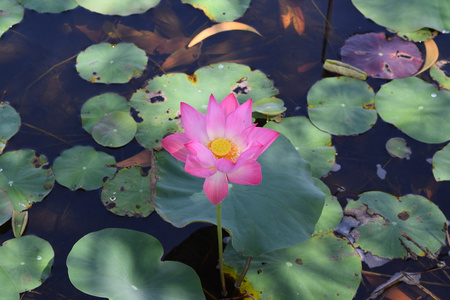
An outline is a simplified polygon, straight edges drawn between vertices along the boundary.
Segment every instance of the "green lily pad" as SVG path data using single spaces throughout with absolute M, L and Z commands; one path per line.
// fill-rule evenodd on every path
M 401 159 L 405 158 L 409 159 L 409 158 L 411 154 L 411 149 L 407 146 L 406 141 L 402 138 L 392 138 L 387 141 L 386 145 L 386 149 L 391 156 L 401 158 Z
M 139 116 L 144 120 L 138 124 L 136 140 L 146 148 L 152 148 L 158 145 L 165 135 L 180 131 L 180 102 L 186 102 L 201 112 L 206 112 L 209 97 L 212 93 L 219 102 L 232 92 L 236 94 L 238 101 L 242 103 L 251 98 L 256 99 L 268 98 L 278 93 L 273 84 L 264 73 L 258 70 L 253 71 L 247 66 L 231 63 L 222 63 L 200 68 L 191 76 L 183 74 L 169 74 L 151 79 L 146 87 L 137 91 L 130 100 L 130 105 L 139 112 Z
M 54 256 L 54 252 L 51 246 L 47 241 L 35 236 L 23 236 L 23 237 L 11 239 L 3 243 L 0 249 L 0 274 L 3 269 L 13 282 L 15 287 L 16 293 L 20 293 L 34 289 L 39 286 L 47 279 L 50 274 Z M 2 288 L 4 281 L 0 281 L 0 291 Z
M 103 187 L 101 195 L 102 202 L 108 210 L 117 215 L 135 217 L 147 217 L 155 210 L 151 198 L 149 174 L 143 176 L 141 167 L 133 167 L 123 169 L 116 173 L 114 177 L 106 181 Z
M 262 292 L 257 297 L 262 300 L 277 299 L 283 300 L 292 299 L 353 299 L 360 284 L 361 278 L 361 260 L 358 254 L 346 240 L 335 237 L 332 233 L 312 237 L 306 241 L 290 247 L 278 250 L 256 257 L 252 257 L 251 265 L 246 275 L 246 280 L 252 285 L 254 289 Z M 225 264 L 233 268 L 237 274 L 240 274 L 245 263 L 246 259 L 230 247 L 226 247 L 224 255 Z
M 127 229 L 113 228 L 108 228 L 99 231 L 87 234 L 74 245 L 67 259 L 67 265 L 70 280 L 75 287 L 87 294 L 112 300 L 127 299 L 143 299 L 150 300 L 154 299 L 189 300 L 205 299 L 199 278 L 193 269 L 181 263 L 173 261 L 160 261 L 164 251 L 158 240 L 148 234 Z
M 284 112 L 288 108 L 284 107 L 284 101 L 278 98 L 265 98 L 254 102 L 253 105 L 252 109 L 257 112 L 270 116 L 278 115 Z
M 231 234 L 233 247 L 246 255 L 255 256 L 277 249 L 291 246 L 309 238 L 321 213 L 324 202 L 324 194 L 315 186 L 309 171 L 309 164 L 300 157 L 292 145 L 284 136 L 280 135 L 277 139 L 258 159 L 262 170 L 262 183 L 254 186 L 247 185 L 229 184 L 229 195 L 221 202 L 222 208 L 222 224 Z M 155 204 L 157 213 L 167 221 L 177 227 L 183 227 L 190 223 L 199 221 L 212 223 L 216 223 L 216 206 L 212 205 L 202 190 L 204 179 L 192 176 L 184 171 L 184 165 L 165 151 L 160 151 L 157 155 L 157 176 L 159 180 L 156 186 Z M 279 228 L 283 228 L 282 235 Z M 278 226 L 273 226 L 275 221 Z
M 330 134 L 320 130 L 311 123 L 307 117 L 288 117 L 283 119 L 281 123 L 269 122 L 264 127 L 280 132 L 289 139 L 299 153 L 301 157 L 310 163 L 312 176 L 320 177 L 328 173 L 334 165 L 335 161 L 336 150 L 331 144 L 331 138 Z
M 65 11 L 70 10 L 78 6 L 78 3 L 74 0 L 18 0 L 18 2 L 22 4 L 26 8 L 34 10 L 41 13 L 59 13 Z
M 371 191 L 360 194 L 358 201 L 350 201 L 344 210 L 347 215 L 354 215 L 361 224 L 350 232 L 355 238 L 354 245 L 360 247 L 365 251 L 371 252 L 374 255 L 386 258 L 403 258 L 407 256 L 407 251 L 404 246 L 400 243 L 399 239 L 416 254 L 421 255 L 425 255 L 419 248 L 402 236 L 402 232 L 406 233 L 416 242 L 424 248 L 428 248 L 433 253 L 439 250 L 444 243 L 446 235 L 443 229 L 446 222 L 446 218 L 440 209 L 434 204 L 425 198 L 417 195 L 410 194 L 399 198 L 383 192 L 375 191 Z
M 100 43 L 89 47 L 77 56 L 76 68 L 82 78 L 88 81 L 98 83 L 127 83 L 131 78 L 141 76 L 146 67 L 148 58 L 147 57 L 145 51 L 130 43 L 120 43 L 116 44 Z
M 21 211 L 30 207 L 32 203 L 41 201 L 52 189 L 54 184 L 55 178 L 51 169 L 47 168 L 48 162 L 45 156 L 36 156 L 35 152 L 31 150 L 18 150 L 4 153 L 0 157 L 0 188 L 6 192 L 16 211 Z
M 110 15 L 114 15 L 127 16 L 133 14 L 140 14 L 145 12 L 151 8 L 155 7 L 161 0 L 76 0 L 79 5 L 87 9 L 101 14 Z
M 0 226 L 7 222 L 12 216 L 14 209 L 12 204 L 10 200 L 5 191 L 4 191 L 0 189 Z
M 245 11 L 248 9 L 251 0 L 240 0 L 220 1 L 198 0 L 182 0 L 183 3 L 187 3 L 198 9 L 203 10 L 206 15 L 212 20 L 218 22 L 232 21 L 237 19 L 244 15 Z
M 441 143 L 450 140 L 450 122 L 447 121 L 450 114 L 450 93 L 447 91 L 439 91 L 433 86 L 416 77 L 411 78 L 395 79 L 381 87 L 375 98 L 376 108 L 378 113 L 383 120 L 394 125 L 411 137 L 419 141 L 426 143 Z
M 0 103 L 0 120 L 2 125 L 0 127 L 0 155 L 3 151 L 7 141 L 18 132 L 21 123 L 21 119 L 19 115 L 14 108 L 10 105 L 6 103 Z
M 435 63 L 430 69 L 430 74 L 433 79 L 438 82 L 440 88 L 445 90 L 450 91 L 450 79 L 449 77 L 443 69 L 450 62 L 447 60 L 440 60 Z
M 435 153 L 432 160 L 433 170 L 433 174 L 436 181 L 439 181 L 450 180 L 450 145 L 449 147 L 448 144 L 440 150 Z
M 115 111 L 109 113 L 102 118 L 92 129 L 92 135 L 95 141 L 101 145 L 107 147 L 120 147 L 127 144 L 133 139 L 137 129 L 137 125 L 135 121 L 132 116 L 128 113 L 119 111 Z
M 6 299 L 14 300 L 18 300 L 20 299 L 20 295 L 17 291 L 14 285 L 14 282 L 6 271 L 2 268 L 0 268 L 0 294 Z
M 320 217 L 315 227 L 314 235 L 325 233 L 329 232 L 336 228 L 340 223 L 342 219 L 343 215 L 343 210 L 339 202 L 336 197 L 331 195 L 329 188 L 318 178 L 313 178 L 315 184 L 325 195 L 325 201 L 323 209 Z
M 374 93 L 371 87 L 363 81 L 348 77 L 335 77 L 331 78 L 326 78 L 319 81 L 312 86 L 307 95 L 308 107 L 308 113 L 312 123 L 320 129 L 335 135 L 351 135 L 363 133 L 371 128 L 376 123 L 377 117 L 377 112 L 373 109 L 374 99 Z
M 412 32 L 398 32 L 397 35 L 406 40 L 416 42 L 423 42 L 432 39 L 437 36 L 439 32 L 428 28 L 422 28 L 422 29 Z
M 18 238 L 22 236 L 26 228 L 26 226 L 28 222 L 28 211 L 24 211 L 20 212 L 18 211 L 14 211 L 12 215 L 12 225 L 13 233 L 16 238 Z
M 84 103 L 81 109 L 81 115 L 82 125 L 85 130 L 91 134 L 92 134 L 92 128 L 105 116 L 109 113 L 115 111 L 121 111 L 126 113 L 130 113 L 130 108 L 127 100 L 123 97 L 117 94 L 113 93 L 105 93 L 93 97 Z
M 116 173 L 116 168 L 107 167 L 116 163 L 115 158 L 104 152 L 99 152 L 88 146 L 75 146 L 61 153 L 61 155 L 54 160 L 53 167 L 57 182 L 62 185 L 67 187 L 72 190 L 80 189 L 89 190 L 93 190 L 102 187 L 104 177 L 111 177 Z
M 450 7 L 446 0 L 425 2 L 421 0 L 409 0 L 400 2 L 387 0 L 374 1 L 362 0 L 352 0 L 352 2 L 359 11 L 365 16 L 382 26 L 387 27 L 395 31 L 412 32 L 426 27 L 435 29 L 441 31 L 450 31 Z
M 0 37 L 9 29 L 14 25 L 18 23 L 23 19 L 24 13 L 24 9 L 22 5 L 18 4 L 16 0 L 0 0 Z

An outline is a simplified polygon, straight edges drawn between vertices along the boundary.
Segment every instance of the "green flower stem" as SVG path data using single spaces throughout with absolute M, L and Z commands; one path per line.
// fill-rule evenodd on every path
M 220 276 L 222 288 L 222 292 L 223 296 L 227 296 L 227 293 L 224 274 L 223 267 L 223 244 L 222 240 L 223 240 L 222 234 L 221 215 L 221 203 L 220 203 L 216 205 L 217 211 L 216 209 L 217 219 L 217 228 L 219 256 L 219 264 Z

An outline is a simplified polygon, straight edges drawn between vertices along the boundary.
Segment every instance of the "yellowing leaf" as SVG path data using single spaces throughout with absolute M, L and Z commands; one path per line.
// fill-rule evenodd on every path
M 292 24 L 294 28 L 298 35 L 302 35 L 305 29 L 305 24 L 304 20 L 305 20 L 303 13 L 299 5 L 295 1 L 289 0 L 279 0 L 280 14 L 283 27 L 285 29 L 289 27 Z
M 236 22 L 224 22 L 212 26 L 202 31 L 192 39 L 190 43 L 188 44 L 188 48 L 192 47 L 193 46 L 207 38 L 213 35 L 221 32 L 235 30 L 239 30 L 250 31 L 262 36 L 256 29 L 248 25 L 242 23 Z
M 426 58 L 423 66 L 421 70 L 414 75 L 414 76 L 418 75 L 428 69 L 432 66 L 434 65 L 438 58 L 439 54 L 439 50 L 434 40 L 432 39 L 425 41 L 424 43 L 426 50 Z

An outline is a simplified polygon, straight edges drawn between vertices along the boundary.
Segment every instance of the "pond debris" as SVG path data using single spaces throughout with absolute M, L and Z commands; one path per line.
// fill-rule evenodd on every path
M 395 285 L 401 282 L 405 282 L 409 285 L 419 285 L 420 283 L 421 273 L 419 272 L 397 272 L 385 283 L 377 287 L 372 293 L 369 298 L 370 299 L 375 299 L 386 291 L 391 288 Z
M 387 171 L 383 169 L 381 165 L 379 164 L 376 165 L 377 170 L 376 172 L 378 177 L 383 180 L 386 178 Z

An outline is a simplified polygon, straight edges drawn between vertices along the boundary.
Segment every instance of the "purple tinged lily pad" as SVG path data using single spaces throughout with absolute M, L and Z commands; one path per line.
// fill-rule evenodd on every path
M 389 79 L 409 77 L 417 72 L 423 61 L 420 52 L 414 43 L 405 41 L 398 37 L 395 37 L 391 40 L 386 40 L 385 33 L 368 33 L 353 36 L 347 39 L 341 50 L 342 61 L 364 71 L 370 76 L 377 78 Z

